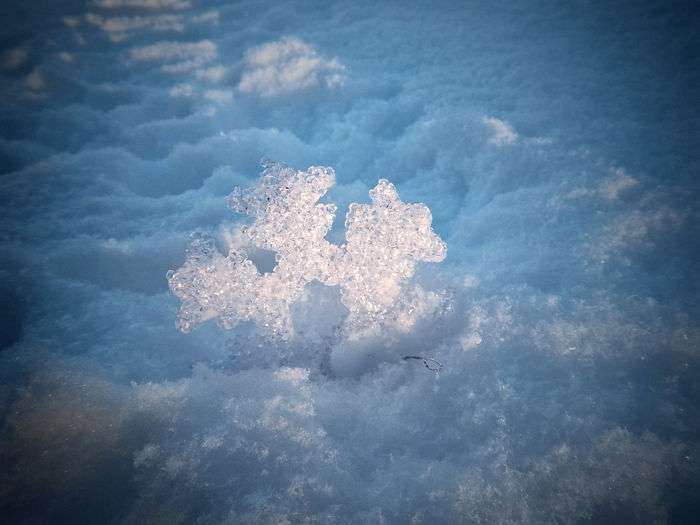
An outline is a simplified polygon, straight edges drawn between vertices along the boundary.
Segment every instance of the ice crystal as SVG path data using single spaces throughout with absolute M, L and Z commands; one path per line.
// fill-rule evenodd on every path
M 177 325 L 184 333 L 207 319 L 217 318 L 222 327 L 231 328 L 241 320 L 252 320 L 267 333 L 286 339 L 294 335 L 290 308 L 301 297 L 307 284 L 315 280 L 325 285 L 339 287 L 342 302 L 348 311 L 345 328 L 349 333 L 358 333 L 390 324 L 398 328 L 408 328 L 438 296 L 406 281 L 414 275 L 417 261 L 441 262 L 446 254 L 445 244 L 431 229 L 432 216 L 424 204 L 406 204 L 401 201 L 393 184 L 383 179 L 370 191 L 371 205 L 351 204 L 346 219 L 346 243 L 340 246 L 331 243 L 325 239 L 332 225 L 336 210 L 335 205 L 317 203 L 335 182 L 334 169 L 313 166 L 302 172 L 279 164 L 269 164 L 258 183 L 249 189 L 236 188 L 227 200 L 233 211 L 249 215 L 255 219 L 251 225 L 243 226 L 235 233 L 237 239 L 226 256 L 219 253 L 211 236 L 199 234 L 192 240 L 184 266 L 168 275 L 170 289 L 183 301 Z M 260 273 L 246 251 L 246 246 L 275 252 L 276 267 L 269 273 Z

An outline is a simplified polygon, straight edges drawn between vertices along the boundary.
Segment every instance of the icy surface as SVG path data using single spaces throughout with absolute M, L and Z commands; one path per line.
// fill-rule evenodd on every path
M 432 231 L 430 210 L 424 204 L 406 204 L 401 201 L 393 184 L 382 178 L 370 193 L 372 205 L 351 204 L 345 223 L 347 242 L 339 247 L 324 239 L 333 224 L 336 208 L 333 204 L 318 204 L 319 200 L 336 181 L 332 168 L 311 166 L 307 171 L 300 171 L 278 164 L 269 164 L 258 183 L 249 189 L 236 188 L 228 198 L 229 205 L 234 211 L 252 216 L 255 220 L 251 226 L 242 226 L 233 236 L 238 241 L 225 257 L 219 253 L 212 237 L 198 235 L 190 244 L 186 265 L 168 275 L 170 289 L 183 301 L 177 325 L 186 333 L 199 323 L 215 317 L 224 328 L 231 328 L 242 320 L 252 320 L 271 334 L 286 339 L 294 334 L 290 308 L 300 298 L 307 284 L 315 280 L 325 285 L 340 287 L 343 305 L 349 310 L 344 330 L 351 336 L 376 331 L 387 323 L 405 331 L 412 327 L 424 304 L 436 301 L 436 295 L 407 282 L 415 273 L 416 261 L 441 262 L 446 256 L 446 244 Z M 272 271 L 261 275 L 244 250 L 250 246 L 275 252 L 276 265 Z

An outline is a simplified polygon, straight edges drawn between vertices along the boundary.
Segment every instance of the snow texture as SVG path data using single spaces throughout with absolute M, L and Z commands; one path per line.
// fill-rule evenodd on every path
M 7 0 L 0 4 L 0 419 L 0 519 L 3 523 L 334 524 L 695 523 L 700 512 L 700 241 L 699 214 L 697 2 L 527 0 L 523 2 L 421 1 L 352 2 L 177 0 Z M 443 366 L 436 373 L 408 355 L 434 359 Z

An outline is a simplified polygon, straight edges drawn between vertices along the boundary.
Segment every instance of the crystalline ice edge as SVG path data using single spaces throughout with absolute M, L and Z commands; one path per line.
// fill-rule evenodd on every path
M 243 320 L 252 320 L 265 332 L 285 340 L 295 335 L 289 309 L 301 296 L 307 283 L 316 280 L 326 285 L 339 287 L 343 304 L 349 312 L 344 327 L 347 334 L 367 333 L 387 325 L 400 329 L 409 329 L 419 317 L 439 300 L 438 295 L 406 282 L 415 274 L 416 261 L 439 262 L 446 257 L 446 245 L 431 229 L 432 218 L 430 210 L 423 204 L 408 204 L 401 201 L 393 184 L 382 178 L 370 192 L 372 205 L 351 204 L 346 219 L 346 243 L 338 247 L 324 239 L 332 225 L 336 210 L 335 205 L 317 203 L 335 182 L 333 168 L 313 166 L 302 172 L 277 163 L 267 165 L 259 182 L 249 189 L 236 188 L 226 200 L 234 211 L 255 217 L 253 224 L 239 228 L 238 237 L 251 246 L 276 252 L 276 265 L 272 272 L 261 274 L 245 253 L 235 245 L 225 257 L 216 249 L 213 238 L 200 234 L 195 236 L 188 250 L 188 258 L 181 268 L 167 275 L 171 291 L 182 300 L 177 327 L 184 332 L 209 319 L 216 318 L 222 327 L 230 328 Z

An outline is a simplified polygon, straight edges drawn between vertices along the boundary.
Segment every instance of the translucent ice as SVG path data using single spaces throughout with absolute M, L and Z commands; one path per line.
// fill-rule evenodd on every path
M 185 266 L 168 275 L 170 289 L 183 301 L 177 326 L 183 331 L 189 331 L 197 324 L 215 317 L 223 327 L 230 328 L 242 320 L 252 320 L 264 331 L 281 338 L 290 338 L 294 333 L 290 311 L 291 306 L 300 299 L 307 283 L 316 280 L 326 285 L 339 287 L 343 305 L 349 310 L 344 329 L 352 334 L 375 330 L 385 325 L 407 330 L 423 312 L 440 299 L 435 295 L 407 282 L 414 274 L 417 261 L 440 262 L 446 257 L 446 245 L 431 229 L 432 216 L 426 205 L 402 203 L 392 183 L 383 179 L 370 191 L 371 205 L 352 204 L 346 218 L 346 243 L 338 247 L 324 239 L 332 225 L 336 210 L 333 204 L 318 204 L 319 200 L 336 181 L 332 168 L 313 166 L 302 172 L 279 164 L 266 165 L 260 181 L 249 189 L 236 188 L 227 200 L 232 210 L 255 217 L 253 224 L 241 227 L 236 236 L 239 240 L 225 257 L 218 252 L 211 237 L 197 235 L 191 244 Z M 272 272 L 261 274 L 247 256 L 245 246 L 274 251 L 276 264 Z

